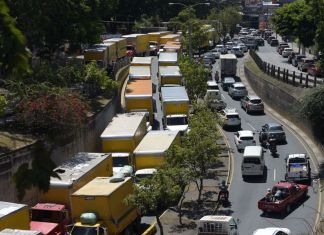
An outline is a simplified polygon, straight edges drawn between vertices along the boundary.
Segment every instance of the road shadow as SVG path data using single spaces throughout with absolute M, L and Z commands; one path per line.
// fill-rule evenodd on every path
M 286 218 L 287 216 L 293 212 L 298 208 L 301 206 L 304 206 L 304 203 L 311 197 L 308 195 L 302 199 L 297 203 L 292 205 L 289 213 L 278 213 L 268 212 L 264 212 L 259 216 L 264 217 L 265 217 L 269 218 L 282 220 Z
M 196 201 L 189 201 L 183 203 L 183 207 L 182 211 L 183 215 L 187 217 L 189 219 L 197 220 L 201 218 L 205 215 L 212 214 L 214 210 L 216 204 L 217 203 L 213 201 L 208 203 L 206 202 L 200 202 L 200 203 Z
M 251 110 L 248 114 L 248 115 L 253 116 L 264 116 L 267 114 L 264 112 L 251 112 Z
M 228 132 L 234 132 L 242 130 L 241 126 L 235 126 L 237 127 L 231 126 L 223 126 L 223 130 L 227 131 Z
M 268 170 L 266 166 L 264 168 L 263 175 L 261 176 L 245 176 L 243 179 L 244 182 L 249 183 L 266 183 L 267 181 L 267 172 Z

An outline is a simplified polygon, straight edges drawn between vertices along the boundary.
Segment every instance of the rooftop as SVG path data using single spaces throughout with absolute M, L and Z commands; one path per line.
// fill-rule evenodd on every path
M 129 71 L 129 78 L 132 79 L 150 79 L 151 77 L 151 70 L 149 66 L 130 66 Z
M 161 96 L 163 101 L 182 101 L 189 102 L 189 98 L 186 91 L 185 87 L 181 86 L 177 87 L 161 87 Z
M 137 97 L 152 97 L 152 80 L 129 80 L 129 83 L 128 81 L 127 86 L 125 92 L 125 96 L 126 98 Z
M 0 219 L 10 214 L 20 210 L 23 208 L 27 208 L 27 205 L 23 204 L 14 203 L 2 201 L 0 201 Z
M 159 70 L 160 76 L 182 76 L 182 74 L 181 74 L 179 66 L 159 66 Z

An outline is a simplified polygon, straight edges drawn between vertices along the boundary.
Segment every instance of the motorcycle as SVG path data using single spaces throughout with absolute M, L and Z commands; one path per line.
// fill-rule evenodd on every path
M 228 203 L 228 190 L 227 192 L 223 191 L 225 192 L 219 192 L 219 197 L 218 201 L 220 204 L 224 206 L 225 205 Z
M 275 156 L 277 154 L 277 150 L 275 140 L 270 139 L 269 142 L 269 146 L 268 147 L 270 151 L 271 154 Z

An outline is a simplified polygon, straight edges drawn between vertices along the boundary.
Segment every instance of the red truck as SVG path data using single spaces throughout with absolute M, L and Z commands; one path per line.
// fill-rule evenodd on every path
M 270 194 L 258 201 L 258 208 L 264 212 L 264 213 L 269 212 L 282 213 L 289 214 L 291 210 L 293 205 L 297 203 L 301 200 L 307 197 L 308 189 L 308 185 L 298 184 L 291 182 L 281 181 L 274 185 Z M 279 194 L 278 189 L 281 193 Z
M 39 203 L 31 208 L 31 221 L 30 225 L 32 230 L 44 232 L 42 233 L 44 234 L 52 235 L 57 234 L 65 234 L 65 227 L 71 222 L 68 210 L 65 205 L 61 204 L 51 203 Z M 43 233 L 46 231 L 48 233 Z

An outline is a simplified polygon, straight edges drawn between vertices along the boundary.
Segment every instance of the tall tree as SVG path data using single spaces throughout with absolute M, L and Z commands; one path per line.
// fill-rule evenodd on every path
M 5 76 L 14 75 L 21 75 L 27 72 L 30 72 L 29 59 L 30 55 L 25 46 L 25 37 L 21 32 L 16 26 L 16 21 L 11 17 L 9 13 L 9 9 L 6 4 L 4 0 L 0 0 L 0 69 L 4 74 Z
M 276 32 L 282 35 L 292 36 L 299 39 L 299 40 L 303 46 L 308 47 L 314 45 L 314 40 L 316 29 L 315 18 L 311 11 L 311 7 L 303 0 L 298 0 L 288 4 L 286 4 L 277 10 L 276 9 L 275 15 L 270 19 L 275 28 Z

